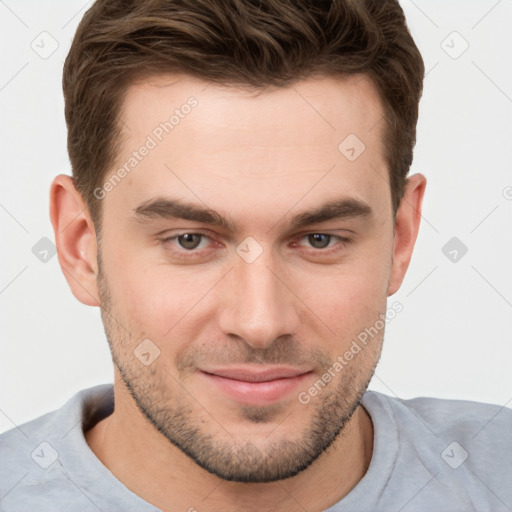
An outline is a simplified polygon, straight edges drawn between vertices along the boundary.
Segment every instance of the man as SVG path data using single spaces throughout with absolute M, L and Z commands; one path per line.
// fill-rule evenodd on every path
M 73 177 L 58 175 L 51 186 L 51 215 L 61 267 L 77 300 L 100 309 L 116 372 L 114 383 L 82 391 L 60 409 L 1 435 L 1 510 L 203 511 L 512 510 L 511 477 L 512 411 L 492 405 L 428 398 L 404 401 L 366 390 L 381 354 L 385 321 L 397 308 L 386 301 L 399 289 L 407 269 L 419 227 L 426 179 L 419 174 L 406 178 L 411 164 L 424 68 L 397 1 L 230 0 L 179 0 L 137 2 L 98 0 L 84 16 L 66 61 L 63 80 Z

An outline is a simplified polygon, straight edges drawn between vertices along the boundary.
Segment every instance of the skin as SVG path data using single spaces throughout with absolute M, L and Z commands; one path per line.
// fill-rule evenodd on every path
M 322 511 L 340 500 L 362 479 L 370 464 L 373 447 L 373 422 L 359 403 L 381 354 L 383 329 L 306 405 L 298 400 L 350 347 L 354 338 L 385 314 L 387 298 L 399 289 L 410 261 L 419 226 L 426 181 L 423 175 L 411 176 L 394 222 L 383 144 L 383 108 L 373 84 L 362 75 L 348 78 L 313 77 L 286 88 L 264 90 L 260 95 L 245 89 L 207 84 L 189 77 L 168 75 L 151 78 L 128 88 L 121 117 L 125 127 L 115 172 L 161 123 L 192 96 L 199 102 L 102 200 L 103 216 L 100 242 L 85 203 L 68 176 L 57 175 L 51 187 L 51 214 L 61 266 L 75 297 L 85 304 L 100 307 L 114 362 L 115 412 L 85 433 L 88 444 L 99 459 L 128 488 L 162 510 L 255 511 Z M 291 392 L 271 403 L 245 403 L 226 394 L 201 371 L 242 365 L 253 370 L 284 365 L 308 372 Z M 234 230 L 197 221 L 134 214 L 140 204 L 166 196 L 213 210 L 237 223 Z M 369 205 L 372 213 L 332 219 L 293 229 L 289 223 L 295 215 L 341 197 Z M 365 143 L 365 151 L 352 162 L 337 147 L 351 133 Z M 147 367 L 133 353 L 145 338 L 161 352 Z M 249 250 L 262 253 L 249 264 L 237 251 L 249 236 L 258 243 Z M 206 238 L 186 238 L 163 240 L 187 233 L 202 233 Z M 316 233 L 331 235 L 311 238 Z

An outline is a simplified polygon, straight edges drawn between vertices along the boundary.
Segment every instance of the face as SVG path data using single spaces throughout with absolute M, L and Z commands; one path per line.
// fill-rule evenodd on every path
M 185 77 L 160 76 L 129 88 L 121 115 L 124 128 L 118 163 L 97 195 L 102 198 L 101 260 L 99 282 L 103 321 L 115 363 L 136 405 L 158 430 L 200 466 L 223 479 L 246 482 L 268 482 L 296 475 L 317 459 L 342 432 L 367 387 L 380 354 L 393 247 L 393 215 L 382 138 L 382 108 L 372 84 L 364 77 L 307 79 L 291 87 L 260 92 L 210 85 Z M 381 328 L 349 360 L 344 356 L 361 333 L 377 325 Z

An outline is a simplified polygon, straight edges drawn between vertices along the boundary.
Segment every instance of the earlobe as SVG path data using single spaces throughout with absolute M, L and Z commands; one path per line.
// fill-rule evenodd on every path
M 65 175 L 57 175 L 53 181 L 50 190 L 50 216 L 54 231 L 60 265 L 73 294 L 82 303 L 92 306 L 99 306 L 100 303 L 97 284 L 97 242 L 95 229 L 87 207 L 81 195 L 76 189 L 72 177 Z
M 420 226 L 422 204 L 426 186 L 426 178 L 420 174 L 416 174 L 408 178 L 408 182 L 405 192 L 397 212 L 394 235 L 393 258 L 388 289 L 388 296 L 392 295 L 397 292 L 402 283 L 411 259 L 413 250 Z

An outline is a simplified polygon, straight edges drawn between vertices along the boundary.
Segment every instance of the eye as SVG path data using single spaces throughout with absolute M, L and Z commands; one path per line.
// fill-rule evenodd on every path
M 183 233 L 162 239 L 161 242 L 165 245 L 169 245 L 171 250 L 176 254 L 182 253 L 185 257 L 188 253 L 193 254 L 207 248 L 210 238 L 202 233 L 194 232 L 189 232 L 187 233 Z
M 209 236 L 200 232 L 185 232 L 161 239 L 160 241 L 167 249 L 173 257 L 180 259 L 191 259 L 191 261 L 204 260 L 202 259 L 211 257 L 215 248 L 222 248 L 222 244 L 217 243 Z M 296 238 L 291 246 L 303 248 L 313 256 L 333 256 L 346 247 L 351 241 L 350 239 L 340 236 L 327 233 L 309 233 Z
M 321 233 L 314 233 L 312 234 L 306 235 L 307 239 L 311 246 L 317 249 L 323 249 L 329 246 L 331 241 L 332 235 L 325 234 Z
M 204 238 L 204 235 L 197 233 L 187 233 L 174 237 L 182 248 L 190 250 L 197 249 L 200 243 L 202 238 Z
M 324 233 L 311 233 L 306 235 L 305 235 L 298 239 L 300 241 L 306 239 L 310 247 L 317 249 L 321 251 L 328 248 L 335 246 L 337 242 L 341 242 L 341 246 L 349 242 L 349 239 L 340 236 Z

